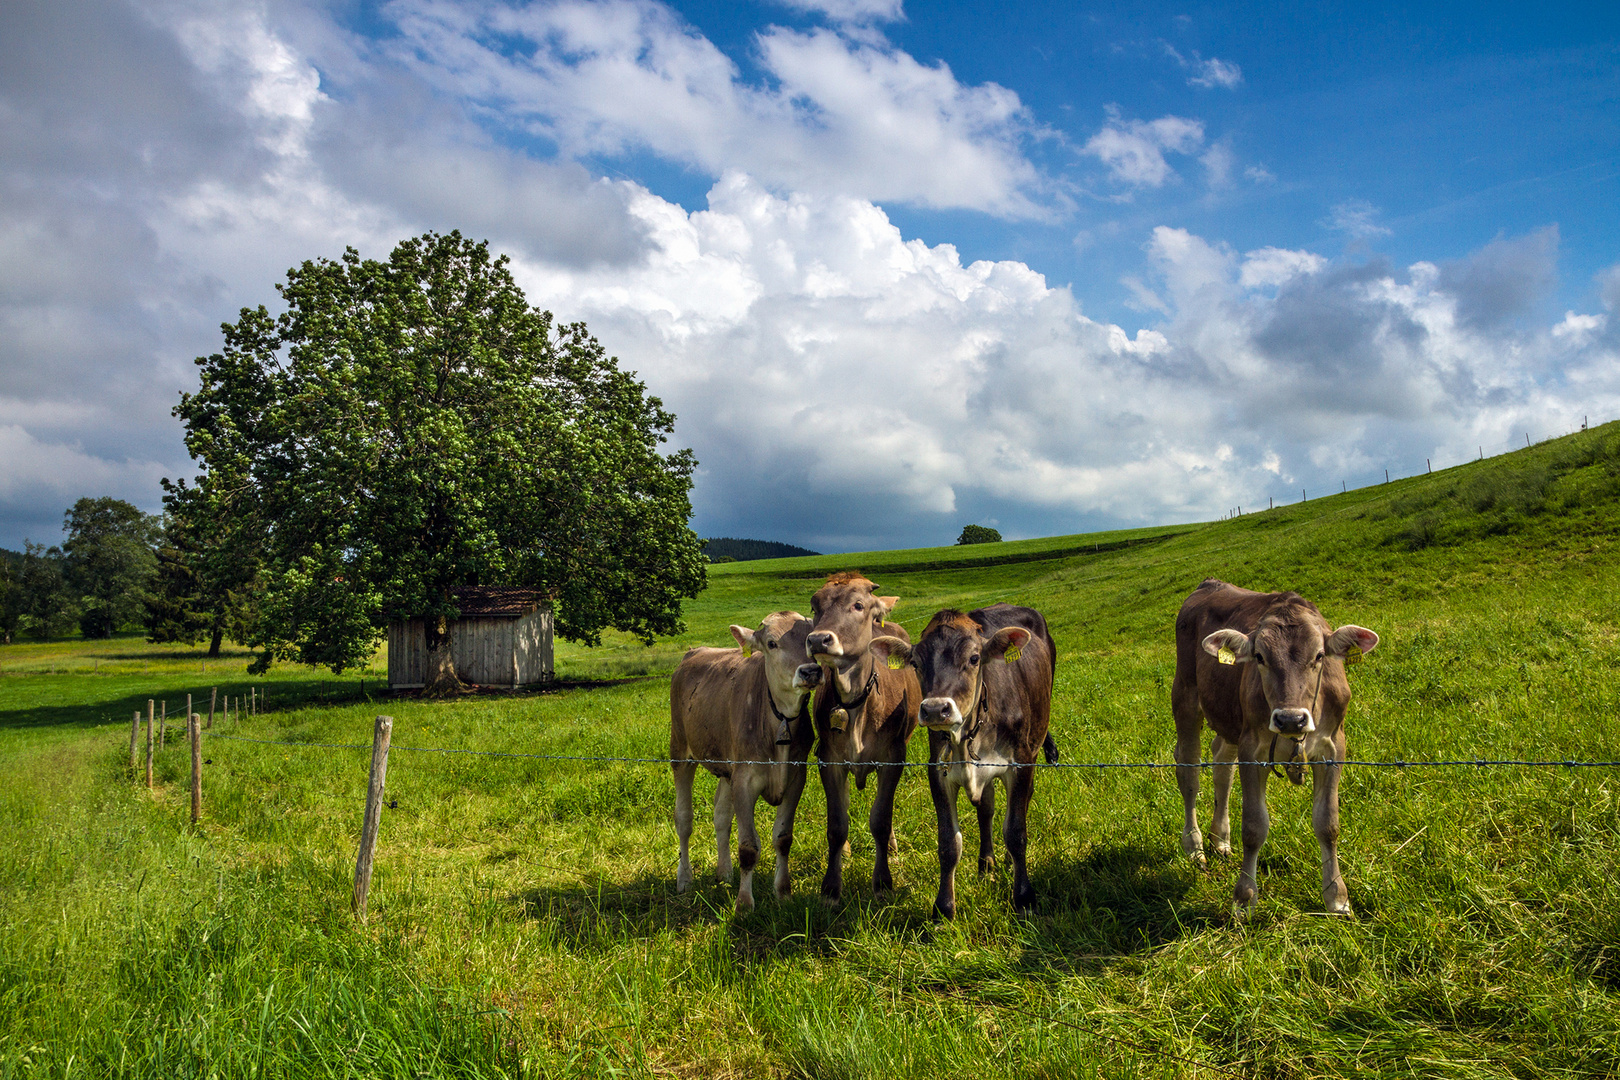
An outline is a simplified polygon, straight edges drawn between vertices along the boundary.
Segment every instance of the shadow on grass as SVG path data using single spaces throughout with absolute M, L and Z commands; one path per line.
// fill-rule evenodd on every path
M 215 723 L 224 715 L 224 698 L 248 697 L 251 686 L 272 695 L 271 712 L 295 707 L 352 705 L 369 700 L 387 700 L 367 686 L 363 692 L 358 684 L 322 679 L 275 681 L 269 684 L 240 678 L 203 681 L 188 685 L 171 674 L 149 678 L 122 675 L 101 677 L 87 676 L 75 681 L 72 702 L 52 702 L 0 710 L 0 730 L 54 727 L 89 729 L 113 723 L 128 725 L 135 711 L 145 718 L 149 699 L 166 703 L 170 726 L 183 723 L 186 693 L 193 694 L 193 710 L 207 717 L 211 690 L 220 690 Z
M 1036 923 L 1040 930 L 1026 944 L 1023 963 L 1029 969 L 1086 969 L 1109 960 L 1151 949 L 1225 923 L 1223 911 L 1183 903 L 1197 881 L 1197 873 L 1177 852 L 1138 843 L 1090 845 L 1078 858 L 1046 859 L 1035 882 L 1039 895 Z
M 622 951 L 626 939 L 646 941 L 668 934 L 712 932 L 710 945 L 731 962 L 748 967 L 804 956 L 828 958 L 836 955 L 841 943 L 862 927 L 908 939 L 929 938 L 936 927 L 927 909 L 905 886 L 882 898 L 846 888 L 846 897 L 836 905 L 823 904 L 813 884 L 780 901 L 774 895 L 768 866 L 754 878 L 756 906 L 749 912 L 735 913 L 735 884 L 721 884 L 710 875 L 700 875 L 689 893 L 676 893 L 673 875 L 644 875 L 627 881 L 598 876 L 573 884 L 530 888 L 504 898 L 509 915 L 543 924 L 548 932 L 574 950 L 605 953 Z

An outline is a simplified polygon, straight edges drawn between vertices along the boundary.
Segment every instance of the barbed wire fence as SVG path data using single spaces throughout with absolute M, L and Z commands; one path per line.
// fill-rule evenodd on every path
M 374 847 L 384 804 L 387 763 L 391 751 L 498 759 L 516 759 L 565 763 L 656 765 L 749 766 L 822 768 L 827 766 L 925 768 L 939 764 L 923 760 L 880 763 L 816 759 L 672 758 L 665 756 L 548 753 L 476 750 L 465 748 L 392 745 L 392 716 L 377 716 L 372 743 L 324 743 L 256 738 L 208 731 L 208 739 L 303 750 L 371 751 L 371 766 L 353 896 L 353 910 L 360 921 L 365 919 Z M 1103 772 L 1113 770 L 1212 769 L 1219 766 L 1259 766 L 1269 769 L 1288 764 L 1404 770 L 1430 768 L 1620 768 L 1620 760 L 1473 758 L 1386 760 L 1317 758 L 1308 761 L 1244 760 L 1231 761 L 1201 760 L 1196 763 L 1153 761 L 1103 761 L 1015 763 L 1014 768 Z M 200 725 L 194 716 L 191 728 L 193 822 L 197 822 L 200 805 Z M 1007 769 L 1007 762 L 959 761 L 965 767 Z

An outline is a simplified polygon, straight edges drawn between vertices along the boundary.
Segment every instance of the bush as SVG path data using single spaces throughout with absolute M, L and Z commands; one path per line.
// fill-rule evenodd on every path
M 965 526 L 955 544 L 962 545 L 996 542 L 1000 542 L 1002 538 L 1001 534 L 995 529 L 973 524 Z

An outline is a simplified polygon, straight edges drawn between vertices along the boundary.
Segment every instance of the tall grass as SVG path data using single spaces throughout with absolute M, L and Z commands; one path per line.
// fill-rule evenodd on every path
M 1612 428 L 1476 465 L 1110 548 L 1065 537 L 1029 545 L 1049 557 L 996 565 L 943 566 L 932 552 L 717 566 L 680 642 L 558 651 L 562 672 L 616 678 L 551 692 L 366 702 L 357 683 L 273 672 L 271 712 L 217 732 L 295 745 L 208 739 L 203 829 L 188 826 L 185 751 L 171 743 L 150 797 L 126 775 L 129 703 L 193 686 L 191 657 L 148 675 L 3 676 L 0 691 L 0 1076 L 1022 1076 L 1614 1075 L 1620 1059 L 1620 770 L 1346 770 L 1342 854 L 1354 918 L 1322 917 L 1308 790 L 1273 781 L 1258 913 L 1243 924 L 1229 910 L 1235 864 L 1197 871 L 1178 852 L 1180 800 L 1169 772 L 1056 770 L 1040 774 L 1029 829 L 1038 914 L 1014 917 L 1006 875 L 962 875 L 955 923 L 928 918 L 937 870 L 932 807 L 918 770 L 900 785 L 896 894 L 870 895 L 871 840 L 857 827 L 844 904 L 828 909 L 816 899 L 826 823 L 814 780 L 800 812 L 791 897 L 735 917 L 706 841 L 694 846 L 700 887 L 677 896 L 667 767 L 426 754 L 409 747 L 657 758 L 667 749 L 667 673 L 687 643 L 728 641 L 725 625 L 807 603 L 812 574 L 851 564 L 871 571 L 915 630 L 935 608 L 1015 599 L 1045 611 L 1060 649 L 1053 728 L 1067 762 L 1169 760 L 1173 611 L 1203 576 L 1305 592 L 1335 621 L 1373 626 L 1384 642 L 1352 675 L 1351 752 L 1367 759 L 1620 758 L 1620 610 Z M 307 745 L 366 742 L 377 711 L 397 717 L 369 924 L 358 928 L 346 912 L 368 755 Z

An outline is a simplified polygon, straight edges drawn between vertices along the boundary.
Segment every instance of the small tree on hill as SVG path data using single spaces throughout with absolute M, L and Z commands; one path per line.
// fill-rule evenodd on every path
M 1000 542 L 1002 538 L 1001 534 L 995 529 L 974 524 L 970 524 L 965 526 L 955 544 L 963 545 L 993 542 Z
M 241 544 L 262 554 L 260 605 L 253 632 L 260 670 L 278 657 L 342 670 L 370 658 L 391 619 L 426 617 L 430 694 L 458 687 L 451 651 L 457 586 L 533 587 L 554 601 L 556 631 L 565 638 L 594 645 L 608 626 L 650 639 L 680 630 L 680 600 L 700 592 L 706 579 L 699 541 L 688 527 L 692 453 L 658 453 L 675 419 L 578 324 L 555 326 L 549 313 L 531 308 L 501 258 L 454 233 L 426 235 L 398 244 L 387 263 L 361 259 L 352 248 L 338 261 L 304 262 L 278 288 L 288 308 L 277 318 L 260 306 L 224 327 L 226 350 L 200 360 L 201 388 L 178 405 L 191 452 L 202 464 L 198 500 L 255 535 Z

